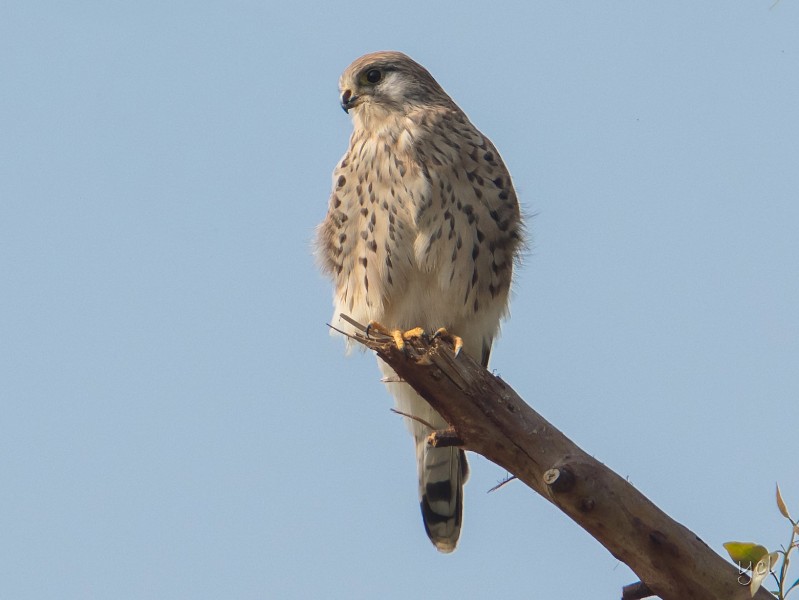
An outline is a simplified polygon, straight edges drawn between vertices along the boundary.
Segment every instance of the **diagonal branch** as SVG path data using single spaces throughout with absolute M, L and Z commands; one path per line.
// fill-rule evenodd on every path
M 664 600 L 742 600 L 750 598 L 749 588 L 738 583 L 738 570 L 706 545 L 699 537 L 664 513 L 627 481 L 586 453 L 526 404 L 507 383 L 492 374 L 463 352 L 456 358 L 450 347 L 441 340 L 414 339 L 407 342 L 402 352 L 386 337 L 370 338 L 357 332 L 351 337 L 373 350 L 438 411 L 453 428 L 449 432 L 466 449 L 479 453 L 508 471 L 564 512 L 639 576 L 643 584 L 638 591 L 648 588 Z M 762 588 L 755 596 L 758 600 L 774 598 Z M 362 326 L 350 320 L 355 329 L 365 330 Z

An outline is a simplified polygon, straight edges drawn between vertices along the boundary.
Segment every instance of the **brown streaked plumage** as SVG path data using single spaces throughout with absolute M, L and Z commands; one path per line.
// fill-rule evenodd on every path
M 409 329 L 419 326 L 430 332 L 442 327 L 463 339 L 465 352 L 487 363 L 491 347 L 507 308 L 514 263 L 522 244 L 523 231 L 517 199 L 509 173 L 490 140 L 481 134 L 424 67 L 400 52 L 378 52 L 358 58 L 341 74 L 340 87 L 342 107 L 352 115 L 354 127 L 349 148 L 335 169 L 328 213 L 318 231 L 318 250 L 323 269 L 334 282 L 334 323 L 346 329 L 338 314 L 345 313 L 362 323 L 378 322 L 391 329 Z M 455 549 L 461 529 L 463 484 L 469 474 L 464 452 L 454 448 L 432 449 L 425 443 L 430 430 L 417 421 L 407 420 L 415 438 L 419 475 L 419 495 L 426 532 L 438 549 L 445 553 Z M 388 383 L 400 411 L 414 415 L 438 428 L 447 426 L 443 419 L 405 383 Z M 383 373 L 393 376 L 393 372 L 381 362 Z

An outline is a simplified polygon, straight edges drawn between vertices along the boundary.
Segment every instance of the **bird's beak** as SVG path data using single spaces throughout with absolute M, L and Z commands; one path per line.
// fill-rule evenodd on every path
M 340 99 L 340 103 L 343 110 L 348 113 L 350 108 L 354 107 L 359 97 L 359 96 L 353 94 L 351 90 L 348 89 L 343 91 Z

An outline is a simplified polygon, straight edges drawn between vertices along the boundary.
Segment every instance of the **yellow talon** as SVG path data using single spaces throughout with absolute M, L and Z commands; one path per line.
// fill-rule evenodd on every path
M 401 351 L 405 351 L 405 341 L 424 337 L 426 334 L 423 328 L 419 327 L 404 331 L 397 329 L 389 329 L 382 324 L 376 321 L 371 321 L 367 326 L 365 331 L 367 338 L 372 331 L 392 339 L 397 349 Z M 462 349 L 464 344 L 463 339 L 459 336 L 450 333 L 446 328 L 442 327 L 437 330 L 432 337 L 432 339 L 439 338 L 452 344 L 455 356 L 457 357 Z
M 405 343 L 402 332 L 399 330 L 394 330 L 390 333 L 398 350 L 403 351 L 404 353 L 405 347 Z
M 438 338 L 450 342 L 453 346 L 453 350 L 456 357 L 458 356 L 462 348 L 464 343 L 462 338 L 447 331 L 447 329 L 442 327 L 437 330 L 433 335 L 433 339 Z
M 397 349 L 401 351 L 405 351 L 405 341 L 425 336 L 425 332 L 420 326 L 403 332 L 402 330 L 398 329 L 391 330 L 380 323 L 372 320 L 366 327 L 366 334 L 368 338 L 370 332 L 374 331 L 378 333 L 392 338 Z
M 419 327 L 414 328 L 406 331 L 402 333 L 402 338 L 405 340 L 410 340 L 416 338 L 420 338 L 425 336 L 425 332 L 423 328 Z
M 370 321 L 367 325 L 365 329 L 365 333 L 368 338 L 372 330 L 382 335 L 392 337 L 392 332 L 387 328 L 380 323 L 376 321 Z

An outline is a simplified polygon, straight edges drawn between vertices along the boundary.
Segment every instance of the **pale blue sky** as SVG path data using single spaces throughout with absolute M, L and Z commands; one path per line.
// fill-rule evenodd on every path
M 418 514 L 413 449 L 369 355 L 344 356 L 341 340 L 327 336 L 331 293 L 310 255 L 314 228 L 324 215 L 334 165 L 346 147 L 351 122 L 338 106 L 336 79 L 354 57 L 379 49 L 400 49 L 423 63 L 502 152 L 530 220 L 532 248 L 517 279 L 511 317 L 492 357 L 492 366 L 545 417 L 717 550 L 729 539 L 757 539 L 772 548 L 787 540 L 772 497 L 778 479 L 788 502 L 799 513 L 796 438 L 799 408 L 799 8 L 792 0 L 731 2 L 431 2 L 100 2 L 46 3 L 25 0 L 0 4 L 0 565 L 0 598 L 410 598 L 615 598 L 636 577 L 576 525 L 518 482 L 486 495 L 505 472 L 474 456 L 461 545 L 453 556 L 440 556 L 426 540 Z

